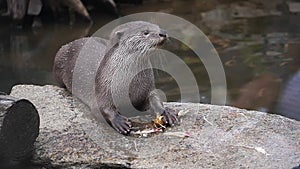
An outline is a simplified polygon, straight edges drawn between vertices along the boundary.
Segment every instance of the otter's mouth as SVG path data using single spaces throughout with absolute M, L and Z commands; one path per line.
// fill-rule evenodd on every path
M 154 46 L 159 48 L 162 47 L 164 45 L 167 40 L 167 38 L 165 38 L 161 40 Z
M 165 44 L 166 40 L 167 39 L 165 39 L 161 41 L 156 45 L 159 47 L 161 47 Z

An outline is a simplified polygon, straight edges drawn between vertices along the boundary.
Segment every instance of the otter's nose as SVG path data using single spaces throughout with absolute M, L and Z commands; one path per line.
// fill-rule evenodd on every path
M 159 36 L 163 38 L 167 38 L 167 34 L 165 30 L 160 30 Z
M 159 33 L 159 36 L 165 38 L 167 37 L 167 34 L 161 33 Z

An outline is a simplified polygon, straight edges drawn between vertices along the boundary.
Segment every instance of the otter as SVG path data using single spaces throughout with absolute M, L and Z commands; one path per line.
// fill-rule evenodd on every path
M 140 21 L 133 21 L 117 26 L 111 33 L 107 40 L 95 37 L 88 37 L 79 39 L 71 42 L 61 47 L 55 56 L 53 70 L 57 82 L 84 102 L 87 97 L 88 99 L 91 91 L 93 91 L 96 97 L 96 106 L 108 124 L 118 132 L 125 135 L 129 134 L 131 129 L 131 122 L 128 117 L 123 116 L 120 111 L 120 105 L 115 104 L 113 98 L 117 94 L 119 100 L 126 96 L 126 88 L 129 83 L 128 93 L 131 102 L 134 107 L 141 111 L 149 110 L 153 113 L 162 116 L 164 124 L 172 125 L 178 122 L 177 115 L 164 108 L 162 102 L 155 89 L 153 69 L 143 69 L 139 72 L 135 72 L 142 67 L 148 67 L 150 63 L 148 57 L 149 52 L 164 44 L 167 39 L 167 33 L 157 25 L 148 22 Z M 72 83 L 75 64 L 79 54 L 84 47 L 87 52 L 86 56 L 93 55 L 96 59 L 101 58 L 99 62 L 99 66 L 92 65 L 94 61 L 89 62 L 92 66 L 86 66 L 92 70 L 85 71 L 81 77 L 84 79 L 90 72 L 94 72 L 95 87 L 94 91 L 91 89 L 87 89 L 83 92 L 79 89 L 72 89 Z M 87 80 L 83 80 L 82 84 L 93 80 L 92 78 Z M 93 104 L 86 103 L 91 107 Z M 128 78 L 133 75 L 133 78 Z M 80 90 L 79 93 L 75 90 Z

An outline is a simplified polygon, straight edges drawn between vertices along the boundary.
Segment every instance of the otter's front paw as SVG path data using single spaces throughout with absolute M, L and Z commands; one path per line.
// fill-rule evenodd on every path
M 175 111 L 168 108 L 167 107 L 161 115 L 162 117 L 163 115 L 163 119 L 162 119 L 164 123 L 165 124 L 172 125 L 177 123 L 178 122 L 178 118 L 177 118 L 178 116 L 175 112 Z
M 117 131 L 122 134 L 126 135 L 129 134 L 131 126 L 131 123 L 129 119 L 119 114 L 118 114 L 112 119 L 111 124 L 111 126 Z

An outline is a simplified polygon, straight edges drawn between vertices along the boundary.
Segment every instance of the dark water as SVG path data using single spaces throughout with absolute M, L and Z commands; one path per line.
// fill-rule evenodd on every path
M 124 15 L 140 12 L 152 11 L 167 12 L 183 18 L 198 26 L 208 37 L 218 51 L 225 70 L 227 82 L 227 104 L 243 108 L 274 112 L 278 112 L 278 105 L 285 97 L 284 105 L 296 107 L 291 111 L 299 111 L 298 96 L 300 97 L 298 80 L 294 80 L 292 84 L 288 82 L 296 76 L 300 66 L 300 13 L 289 8 L 289 2 L 283 2 L 278 0 L 261 2 L 257 0 L 244 2 L 228 1 L 199 1 L 195 0 L 175 1 L 161 1 L 149 0 L 140 5 L 120 4 L 120 9 Z M 92 13 L 94 24 L 90 25 L 86 23 L 76 22 L 73 26 L 66 23 L 42 23 L 42 26 L 27 29 L 23 29 L 13 26 L 2 18 L 0 24 L 0 90 L 9 93 L 13 85 L 20 84 L 55 84 L 51 73 L 53 58 L 61 45 L 78 38 L 91 35 L 102 26 L 116 18 L 112 15 L 105 13 L 98 14 Z M 210 82 L 206 71 L 203 65 L 193 52 L 174 40 L 166 47 L 181 57 L 191 68 L 197 80 L 202 103 L 210 103 Z M 178 101 L 180 97 L 180 92 L 174 80 L 162 72 L 158 72 L 157 86 L 166 92 L 169 101 Z M 284 106 L 279 106 L 281 112 L 291 117 Z

